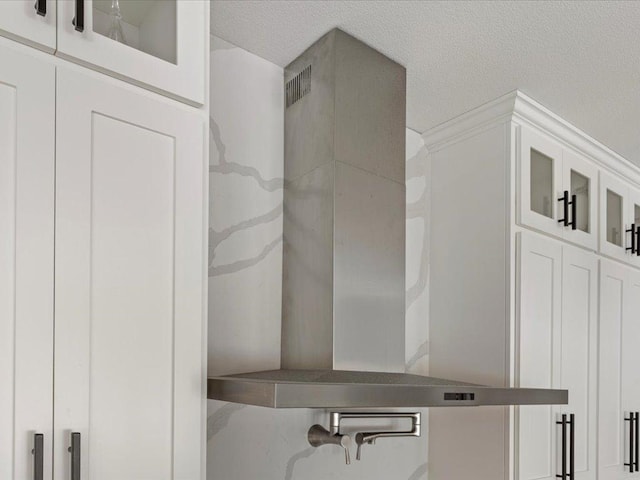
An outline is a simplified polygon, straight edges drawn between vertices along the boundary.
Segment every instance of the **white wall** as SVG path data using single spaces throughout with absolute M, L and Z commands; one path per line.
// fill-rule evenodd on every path
M 209 375 L 278 368 L 280 356 L 281 274 L 282 252 L 283 98 L 283 72 L 281 68 L 213 36 L 211 42 L 211 110 L 209 296 Z M 352 449 L 353 464 L 346 467 L 341 449 L 332 445 L 313 449 L 306 441 L 306 431 L 314 423 L 328 424 L 328 411 L 306 409 L 278 410 L 209 401 L 207 426 L 208 448 L 207 456 L 208 480 L 337 479 L 425 479 L 427 475 L 427 427 L 419 439 L 382 439 L 374 446 L 364 446 L 363 460 L 357 463 Z M 407 131 L 407 324 L 406 345 L 407 372 L 426 374 L 428 367 L 428 273 L 427 240 L 428 176 L 424 147 L 418 133 Z

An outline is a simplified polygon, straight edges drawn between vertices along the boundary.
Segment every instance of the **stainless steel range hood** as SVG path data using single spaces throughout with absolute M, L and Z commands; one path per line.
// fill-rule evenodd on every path
M 567 404 L 567 390 L 497 388 L 405 374 L 405 133 L 406 75 L 405 68 L 337 28 L 321 38 L 285 69 L 285 158 L 282 346 L 281 357 L 282 369 L 209 378 L 207 398 L 277 408 L 421 407 L 532 404 Z

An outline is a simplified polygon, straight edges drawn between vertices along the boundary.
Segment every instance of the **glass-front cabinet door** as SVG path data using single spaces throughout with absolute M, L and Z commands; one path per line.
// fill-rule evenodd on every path
M 530 129 L 522 127 L 521 132 L 520 171 L 520 199 L 519 222 L 534 229 L 541 230 L 556 236 L 562 236 L 562 230 L 558 222 L 557 198 L 561 189 L 562 179 L 562 148 L 558 144 Z
M 600 176 L 600 213 L 601 223 L 599 244 L 601 253 L 624 261 L 629 262 L 631 253 L 632 245 L 631 225 L 629 207 L 629 186 L 620 180 L 601 171 Z
M 592 163 L 567 149 L 563 150 L 563 191 L 559 198 L 563 199 L 557 204 L 561 211 L 560 224 L 564 229 L 562 238 L 597 251 L 597 192 L 598 170 Z
M 634 231 L 627 233 L 629 240 L 631 243 L 632 250 L 627 251 L 631 258 L 631 263 L 639 267 L 640 267 L 640 190 L 630 186 L 628 197 L 629 208 L 628 209 L 628 218 L 627 222 L 629 225 L 628 229 Z
M 521 127 L 520 171 L 520 193 L 519 224 L 538 230 L 594 250 L 597 250 L 597 168 L 592 163 L 543 134 L 526 127 Z
M 176 0 L 63 0 L 59 2 L 58 23 L 58 55 L 85 64 L 89 64 L 118 77 L 123 77 L 140 85 L 195 105 L 203 105 L 205 90 L 205 60 L 208 38 L 207 26 L 208 8 L 207 2 Z

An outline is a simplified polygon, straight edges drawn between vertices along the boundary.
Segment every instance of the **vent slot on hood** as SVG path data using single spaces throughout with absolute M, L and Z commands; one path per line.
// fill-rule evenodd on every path
M 311 72 L 312 66 L 310 64 L 292 79 L 286 83 L 285 91 L 286 101 L 286 107 L 288 108 L 306 95 L 311 92 Z

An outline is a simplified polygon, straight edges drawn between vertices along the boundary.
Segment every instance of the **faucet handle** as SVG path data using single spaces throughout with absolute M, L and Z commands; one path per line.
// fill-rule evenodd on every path
M 332 444 L 340 446 L 345 450 L 345 461 L 348 466 L 351 463 L 350 452 L 352 441 L 350 436 L 337 433 L 332 435 L 331 433 L 322 426 L 316 424 L 311 427 L 308 432 L 308 441 L 312 446 L 317 447 L 327 444 Z
M 356 436 L 357 451 L 356 452 L 356 460 L 359 461 L 361 460 L 361 453 L 363 441 L 363 434 L 361 433 L 357 433 Z
M 351 464 L 350 451 L 349 447 L 344 446 L 345 456 L 345 461 L 346 465 L 350 465 Z

